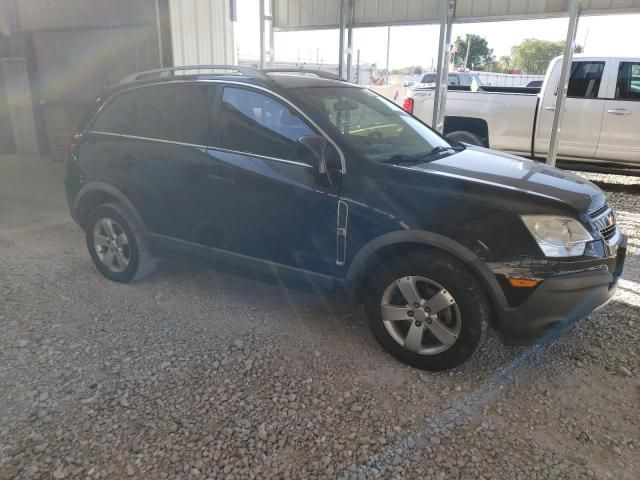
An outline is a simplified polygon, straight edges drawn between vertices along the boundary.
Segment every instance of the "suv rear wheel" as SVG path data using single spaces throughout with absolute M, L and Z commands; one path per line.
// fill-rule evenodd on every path
M 456 367 L 471 357 L 480 342 L 483 327 L 489 308 L 482 287 L 462 263 L 450 255 L 440 252 L 418 252 L 402 257 L 397 257 L 378 267 L 372 274 L 366 290 L 365 307 L 370 325 L 375 337 L 386 350 L 403 363 L 425 370 L 444 370 Z
M 113 281 L 124 283 L 141 279 L 151 273 L 155 268 L 157 261 L 151 254 L 145 236 L 126 211 L 117 202 L 97 206 L 88 216 L 85 226 L 86 240 L 90 255 L 98 270 L 107 278 Z

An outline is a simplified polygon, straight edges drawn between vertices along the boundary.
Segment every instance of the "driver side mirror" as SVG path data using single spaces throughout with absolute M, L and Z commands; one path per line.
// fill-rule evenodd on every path
M 307 136 L 303 136 L 298 139 L 298 142 L 300 146 L 304 157 L 309 159 L 319 175 L 326 175 L 327 173 L 326 157 L 327 141 L 322 136 L 314 135 Z

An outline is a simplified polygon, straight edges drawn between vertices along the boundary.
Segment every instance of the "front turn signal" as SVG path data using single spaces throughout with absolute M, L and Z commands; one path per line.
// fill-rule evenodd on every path
M 534 287 L 539 283 L 537 280 L 524 278 L 517 278 L 507 277 L 509 282 L 512 287 L 521 288 L 530 288 Z

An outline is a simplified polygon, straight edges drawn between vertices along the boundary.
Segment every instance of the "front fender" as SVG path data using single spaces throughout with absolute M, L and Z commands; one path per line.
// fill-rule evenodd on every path
M 433 232 L 413 230 L 402 230 L 381 235 L 365 244 L 356 255 L 348 268 L 345 278 L 345 289 L 350 300 L 357 304 L 357 290 L 359 285 L 364 279 L 369 260 L 384 248 L 389 246 L 409 243 L 439 249 L 452 255 L 465 264 L 476 276 L 485 288 L 494 306 L 494 311 L 498 314 L 507 307 L 507 300 L 495 276 L 482 259 L 475 254 L 465 246 L 447 237 Z

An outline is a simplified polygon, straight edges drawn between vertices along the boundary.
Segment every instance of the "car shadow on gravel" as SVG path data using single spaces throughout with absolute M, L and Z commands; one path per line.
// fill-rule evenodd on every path
M 344 366 L 356 363 L 363 378 L 370 376 L 379 378 L 374 382 L 397 375 L 399 370 L 405 379 L 421 375 L 437 375 L 447 377 L 448 373 L 423 372 L 404 366 L 384 351 L 372 335 L 362 307 L 350 305 L 340 297 L 316 288 L 310 284 L 293 284 L 284 282 L 275 276 L 259 275 L 222 265 L 204 264 L 180 257 L 171 256 L 163 259 L 157 272 L 146 281 L 154 284 L 161 289 L 173 284 L 177 290 L 186 290 L 204 299 L 219 298 L 229 305 L 245 305 L 263 321 L 253 328 L 268 335 L 286 335 L 299 342 L 301 354 L 307 348 L 320 353 L 332 353 L 333 361 Z M 526 347 L 505 346 L 494 329 L 488 327 L 483 341 L 475 355 L 468 362 L 454 370 L 455 374 L 473 383 L 509 364 L 525 351 Z

